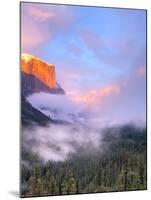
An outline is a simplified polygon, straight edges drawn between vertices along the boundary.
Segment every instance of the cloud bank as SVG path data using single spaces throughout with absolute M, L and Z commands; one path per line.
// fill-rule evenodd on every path
M 85 128 L 79 126 L 51 125 L 50 126 L 45 128 L 43 127 L 36 127 L 32 129 L 26 129 L 22 131 L 22 135 L 23 147 L 24 147 L 33 152 L 38 154 L 43 160 L 63 161 L 68 158 L 69 154 L 76 153 L 80 147 L 81 148 L 90 151 L 96 150 L 100 144 L 101 136 L 100 132 L 99 132 L 95 130 L 90 130 L 89 128 L 89 131 Z

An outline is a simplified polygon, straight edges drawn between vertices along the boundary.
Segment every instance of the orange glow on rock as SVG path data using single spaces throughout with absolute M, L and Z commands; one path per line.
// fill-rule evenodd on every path
M 49 64 L 45 62 L 34 56 L 26 54 L 22 54 L 21 63 L 21 71 L 25 72 L 25 73 L 33 75 L 49 87 L 52 88 L 56 88 L 56 83 L 55 66 L 53 64 Z

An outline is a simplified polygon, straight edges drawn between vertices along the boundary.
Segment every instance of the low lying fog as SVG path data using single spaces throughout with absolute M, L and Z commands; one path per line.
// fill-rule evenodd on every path
M 136 123 L 139 125 L 144 125 L 145 113 L 143 112 L 137 112 L 135 111 L 136 109 L 134 105 L 129 105 L 129 103 L 123 99 L 119 102 L 118 96 L 112 97 L 112 100 L 109 96 L 109 98 L 105 98 L 104 102 L 101 100 L 96 103 L 88 104 L 80 102 L 74 101 L 70 96 L 66 95 L 59 95 L 44 93 L 40 92 L 42 93 L 37 93 L 30 96 L 26 99 L 32 104 L 32 106 L 36 108 L 52 119 L 55 120 L 61 120 L 70 122 L 76 124 L 80 124 L 88 126 L 91 128 L 104 128 L 115 125 L 129 123 Z M 142 111 L 145 108 L 141 108 Z M 140 116 L 142 117 L 137 117 Z
M 22 135 L 23 146 L 31 150 L 36 153 L 38 153 L 38 155 L 45 160 L 47 160 L 62 161 L 66 159 L 69 153 L 76 153 L 77 150 L 81 147 L 90 150 L 90 151 L 95 149 L 99 146 L 101 139 L 101 135 L 99 132 L 95 130 L 91 130 L 84 127 L 79 126 L 77 127 L 73 126 L 59 125 L 51 125 L 48 127 L 40 127 L 38 126 L 32 129 L 27 129 L 23 130 Z
M 82 122 L 83 118 L 78 116 L 78 113 L 83 109 L 83 105 L 81 105 L 72 101 L 67 95 L 54 95 L 42 93 L 38 94 L 35 94 L 29 97 L 28 100 L 31 104 L 43 113 L 51 118 L 51 119 L 56 120 L 61 120 L 69 122 L 74 122 L 78 120 L 78 123 Z
M 23 130 L 22 135 L 22 140 L 23 144 L 26 148 L 30 149 L 34 152 L 38 153 L 44 160 L 62 161 L 66 159 L 70 153 L 76 153 L 80 146 L 81 147 L 90 150 L 97 149 L 100 144 L 101 140 L 101 130 L 116 124 L 117 126 L 117 118 L 119 124 L 123 124 L 128 123 L 120 114 L 120 106 L 118 111 L 117 108 L 111 108 L 112 105 L 105 109 L 99 105 L 96 107 L 90 106 L 77 102 L 73 101 L 69 96 L 65 95 L 55 95 L 43 93 L 38 93 L 30 96 L 27 99 L 33 106 L 54 120 L 61 120 L 65 121 L 70 122 L 70 125 L 54 125 L 50 124 L 49 127 L 40 127 L 38 126 L 31 129 L 27 129 Z M 142 123 L 140 120 L 138 124 Z

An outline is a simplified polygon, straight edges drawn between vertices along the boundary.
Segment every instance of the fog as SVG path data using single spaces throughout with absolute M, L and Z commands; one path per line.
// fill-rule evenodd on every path
M 73 101 L 66 95 L 55 95 L 41 92 L 41 93 L 34 94 L 30 96 L 27 98 L 30 103 L 36 108 L 38 109 L 46 115 L 55 120 L 62 120 L 70 122 L 73 122 L 72 118 L 84 109 L 84 105 Z
M 119 125 L 124 124 L 133 123 L 137 125 L 145 125 L 146 121 L 145 98 L 145 94 L 143 95 L 137 91 L 133 92 L 127 92 L 130 91 L 129 87 L 119 94 L 114 96 L 114 95 L 102 98 L 97 100 L 97 102 L 91 103 L 86 103 L 74 101 L 71 96 L 67 95 L 57 95 L 42 93 L 37 93 L 30 96 L 26 99 L 32 104 L 32 106 L 36 108 L 49 117 L 54 120 L 61 120 L 65 121 L 79 125 L 83 125 L 92 128 L 99 129 L 109 127 L 115 125 Z M 132 88 L 134 84 L 130 87 Z M 137 101 L 135 100 L 137 96 Z M 144 100 L 139 100 L 142 99 Z
M 32 106 L 36 108 L 52 119 L 56 121 L 61 120 L 69 123 L 60 125 L 51 123 L 49 126 L 45 127 L 38 126 L 34 126 L 31 128 L 24 128 L 22 131 L 22 145 L 27 149 L 33 152 L 38 154 L 43 160 L 63 161 L 67 159 L 69 155 L 76 153 L 81 148 L 86 150 L 86 152 L 92 152 L 97 150 L 101 143 L 101 131 L 99 127 L 92 126 L 92 121 L 95 125 L 97 124 L 96 119 L 90 118 L 90 114 L 87 113 L 87 105 L 77 102 L 73 101 L 68 95 L 57 95 L 42 93 L 38 93 L 30 96 L 26 99 L 32 104 Z
M 50 125 L 47 127 L 42 127 L 38 126 L 31 129 L 27 129 L 27 128 L 22 131 L 22 145 L 29 150 L 37 154 L 46 161 L 48 160 L 61 161 L 62 161 L 68 158 L 68 155 L 72 153 L 76 153 L 79 148 L 81 147 L 86 150 L 91 151 L 96 150 L 100 144 L 101 140 L 101 136 L 100 131 L 95 130 L 93 129 L 89 129 L 89 130 L 85 127 L 78 126 L 76 127 L 72 125 Z
M 144 126 L 144 121 L 138 118 L 138 119 L 133 116 L 133 110 L 126 115 L 122 115 L 124 114 L 122 105 L 114 98 L 106 98 L 104 104 L 98 102 L 95 106 L 74 101 L 70 96 L 66 95 L 57 95 L 42 93 L 38 93 L 30 96 L 27 99 L 33 106 L 55 121 L 59 121 L 68 122 L 68 126 L 66 123 L 59 124 L 61 125 L 50 123 L 48 127 L 35 126 L 31 129 L 27 129 L 27 128 L 22 131 L 22 142 L 24 147 L 39 155 L 43 160 L 63 161 L 67 159 L 69 155 L 76 153 L 81 147 L 87 151 L 90 152 L 96 151 L 101 144 L 102 133 L 103 129 L 124 124 L 132 123 L 138 126 Z M 132 119 L 130 116 L 132 111 Z M 112 106 L 112 101 L 114 103 Z

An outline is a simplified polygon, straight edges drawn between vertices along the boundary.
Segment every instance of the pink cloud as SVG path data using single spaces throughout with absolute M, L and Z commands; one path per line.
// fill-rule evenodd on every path
M 32 22 L 34 21 L 27 19 L 29 18 L 24 17 L 23 21 L 22 19 L 21 32 L 21 42 L 22 50 L 23 52 L 36 47 L 44 42 L 45 42 L 52 37 L 52 35 L 47 29 L 47 27 L 43 26 L 43 30 L 41 25 L 40 27 L 36 24 Z
M 143 77 L 145 77 L 146 73 L 146 67 L 144 66 L 140 66 L 137 71 L 138 76 Z
M 44 10 L 41 9 L 37 7 L 29 6 L 28 8 L 28 12 L 31 17 L 33 17 L 38 20 L 43 21 L 55 18 L 56 17 L 56 13 L 52 11 L 52 12 Z
M 71 96 L 71 98 L 75 101 L 85 103 L 94 103 L 92 104 L 99 102 L 99 103 L 104 101 L 106 97 L 110 97 L 114 95 L 119 94 L 121 90 L 121 87 L 118 85 L 116 84 L 112 84 L 107 86 L 100 88 L 102 89 L 97 89 L 91 90 L 84 94 L 76 94 Z
M 73 23 L 74 19 L 74 16 L 70 8 L 71 7 L 64 6 L 60 6 L 50 5 L 50 6 L 43 4 L 22 3 L 21 12 L 21 42 L 22 52 L 27 52 L 34 48 L 36 48 L 40 45 L 44 44 L 49 40 L 53 39 L 58 34 L 68 31 Z

